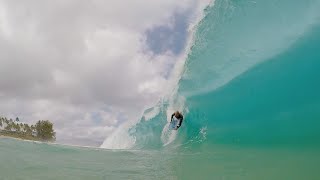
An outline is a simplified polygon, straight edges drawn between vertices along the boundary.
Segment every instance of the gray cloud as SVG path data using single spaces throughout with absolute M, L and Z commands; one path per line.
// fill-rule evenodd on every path
M 186 44 L 187 39 L 189 22 L 188 23 L 189 17 L 192 14 L 191 11 L 186 11 L 181 14 L 177 13 L 173 15 L 171 21 L 172 21 L 170 25 L 164 25 L 156 26 L 151 29 L 146 30 L 147 40 L 146 42 L 151 51 L 155 54 L 161 54 L 167 52 L 165 51 L 170 51 L 175 54 L 177 55 L 181 53 L 184 49 Z

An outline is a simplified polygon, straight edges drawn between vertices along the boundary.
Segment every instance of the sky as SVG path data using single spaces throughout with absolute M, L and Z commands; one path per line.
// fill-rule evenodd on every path
M 21 121 L 28 123 L 34 123 L 39 120 L 51 120 L 54 124 L 58 143 L 93 146 L 98 146 L 108 137 L 115 133 L 117 129 L 130 120 L 138 120 L 144 109 L 149 107 L 156 103 L 170 87 L 168 82 L 172 76 L 172 72 L 177 62 L 186 52 L 186 47 L 192 31 L 191 26 L 196 22 L 208 0 L 182 0 L 178 1 L 166 0 L 129 0 L 124 2 L 116 0 L 57 0 L 53 1 L 33 0 L 26 1 L 14 0 L 0 0 L 0 116 L 11 118 L 19 117 Z

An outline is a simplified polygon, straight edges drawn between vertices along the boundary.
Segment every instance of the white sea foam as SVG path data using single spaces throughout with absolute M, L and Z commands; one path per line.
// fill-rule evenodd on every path
M 113 134 L 106 139 L 100 147 L 102 148 L 111 149 L 128 149 L 132 147 L 135 143 L 135 138 L 129 135 L 128 132 L 129 128 L 131 127 L 128 122 L 118 128 Z
M 161 140 L 163 144 L 163 146 L 166 146 L 173 142 L 176 138 L 178 131 L 176 130 L 171 130 L 170 127 L 170 123 L 169 123 L 165 125 L 162 131 L 161 136 Z
M 198 23 L 202 20 L 204 16 L 204 12 L 203 9 L 208 6 L 212 6 L 214 5 L 214 1 L 206 0 L 208 1 L 202 1 L 197 8 L 196 14 L 194 17 L 193 21 L 189 26 L 189 32 L 187 45 L 185 49 L 185 52 L 179 58 L 174 68 L 172 77 L 169 83 L 171 88 L 166 95 L 167 99 L 169 103 L 166 114 L 167 116 L 167 122 L 168 122 L 164 127 L 161 134 L 161 139 L 164 147 L 171 143 L 175 140 L 177 135 L 177 131 L 173 131 L 169 129 L 170 123 L 171 114 L 176 111 L 179 111 L 183 113 L 183 114 L 187 114 L 188 110 L 185 106 L 185 97 L 182 96 L 177 94 L 178 89 L 179 87 L 178 85 L 182 75 L 185 68 L 185 63 L 187 59 L 188 54 L 191 50 L 191 48 L 194 43 L 194 39 L 196 30 Z
M 160 107 L 157 105 L 154 107 L 149 111 L 144 113 L 144 117 L 146 121 L 151 119 L 155 117 L 155 116 L 159 114 L 160 110 Z

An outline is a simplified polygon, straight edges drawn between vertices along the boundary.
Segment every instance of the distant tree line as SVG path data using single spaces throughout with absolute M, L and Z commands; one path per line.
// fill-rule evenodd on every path
M 5 117 L 0 117 L 0 135 L 7 136 L 24 139 L 40 141 L 55 141 L 56 137 L 56 134 L 53 128 L 53 123 L 52 123 L 48 120 L 40 120 L 35 124 L 34 125 L 30 125 L 26 123 L 22 123 L 18 117 L 14 120 L 12 119 L 8 119 Z

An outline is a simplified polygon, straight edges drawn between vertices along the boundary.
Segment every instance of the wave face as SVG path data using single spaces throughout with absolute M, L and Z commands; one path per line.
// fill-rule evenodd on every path
M 177 91 L 169 97 L 166 97 L 154 107 L 147 110 L 139 123 L 129 130 L 129 134 L 135 138 L 135 148 L 150 148 L 154 149 L 174 147 L 197 148 L 210 147 L 217 144 L 234 144 L 244 146 L 269 146 L 273 145 L 290 146 L 320 146 L 320 140 L 320 70 L 320 10 L 320 0 L 297 1 L 287 0 L 271 0 L 267 1 L 259 0 L 254 1 L 250 0 L 216 0 L 214 5 L 205 8 L 205 17 L 198 25 L 194 37 L 194 42 L 189 52 L 180 80 L 177 85 Z M 182 110 L 185 120 L 179 131 L 174 132 L 167 129 L 169 116 L 176 110 Z

